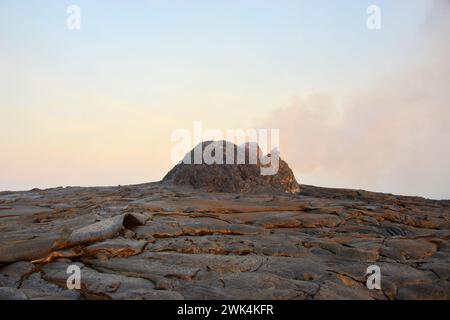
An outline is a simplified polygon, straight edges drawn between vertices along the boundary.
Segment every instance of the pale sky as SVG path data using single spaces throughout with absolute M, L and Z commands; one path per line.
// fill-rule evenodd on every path
M 301 183 L 427 196 L 434 198 L 450 198 L 449 133 L 446 123 L 449 115 L 449 77 L 445 75 L 448 56 L 430 50 L 450 36 L 449 24 L 432 21 L 450 21 L 447 0 L 407 0 L 223 1 L 106 1 L 0 0 L 0 191 L 75 185 L 122 185 L 160 180 L 171 167 L 171 132 L 178 128 L 192 129 L 194 120 L 202 120 L 206 127 L 229 128 L 279 127 L 282 143 L 281 156 L 290 164 Z M 394 127 L 380 127 L 379 122 L 404 110 L 410 96 L 431 84 L 433 88 L 416 98 L 398 132 Z M 424 121 L 423 107 L 428 109 L 428 122 L 414 138 L 429 148 L 416 153 L 409 146 L 411 142 L 404 132 Z M 366 9 L 371 4 L 379 5 L 382 13 L 382 29 L 377 31 L 368 30 Z M 68 30 L 66 7 L 73 3 L 81 8 L 81 30 Z M 306 102 L 310 111 L 304 112 L 305 101 L 316 101 L 317 96 L 326 97 L 326 105 Z M 420 79 L 423 74 L 432 75 L 435 81 L 405 81 L 401 79 Z M 366 142 L 354 141 L 351 137 L 364 137 Z M 374 141 L 372 137 L 381 135 L 387 139 Z

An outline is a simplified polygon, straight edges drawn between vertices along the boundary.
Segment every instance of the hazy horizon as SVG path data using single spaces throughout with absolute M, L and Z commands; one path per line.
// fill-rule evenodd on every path
M 208 128 L 280 128 L 281 156 L 291 167 L 300 184 L 345 188 L 450 200 L 450 128 L 448 124 L 450 117 L 450 0 L 349 1 L 243 1 L 238 5 L 225 1 L 130 1 L 124 4 L 119 1 L 28 1 L 0 0 L 0 190 L 24 190 L 65 186 L 112 186 L 158 181 L 171 169 L 171 132 L 178 128 L 192 129 L 193 120 L 201 120 Z M 366 28 L 367 7 L 374 4 L 381 8 L 382 26 L 379 31 Z M 68 30 L 66 7 L 77 4 L 81 9 L 81 30 Z

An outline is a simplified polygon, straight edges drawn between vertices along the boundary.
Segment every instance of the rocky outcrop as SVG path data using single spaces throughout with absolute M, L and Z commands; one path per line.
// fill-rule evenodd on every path
M 277 156 L 269 155 L 263 156 L 259 146 L 252 144 L 247 144 L 240 146 L 224 141 L 207 141 L 198 145 L 185 156 L 182 162 L 177 165 L 163 178 L 162 182 L 166 184 L 190 186 L 210 192 L 251 193 L 298 193 L 300 189 L 293 173 L 286 162 Z M 200 156 L 200 161 L 196 161 L 195 153 L 198 149 Z M 210 159 L 205 159 L 205 154 L 212 155 L 213 164 Z M 214 154 L 219 149 L 220 154 Z M 265 175 L 265 169 L 269 174 Z M 242 159 L 244 163 L 238 161 Z

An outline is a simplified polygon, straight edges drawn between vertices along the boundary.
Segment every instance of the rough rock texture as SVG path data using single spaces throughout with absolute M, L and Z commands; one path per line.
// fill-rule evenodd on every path
M 246 144 L 242 146 L 237 146 L 232 143 L 224 141 L 215 142 L 211 141 L 207 141 L 198 145 L 184 157 L 184 161 L 175 166 L 163 179 L 163 183 L 168 184 L 190 186 L 203 189 L 209 192 L 257 193 L 297 193 L 300 191 L 299 186 L 292 171 L 289 167 L 286 162 L 279 158 L 278 167 L 275 174 L 266 175 L 262 174 L 261 168 L 268 168 L 271 155 L 263 156 L 259 146 L 252 144 Z M 201 152 L 200 164 L 195 164 L 195 150 L 204 151 L 216 158 L 214 146 L 218 146 L 218 150 L 222 153 L 216 159 L 221 159 L 211 164 L 203 156 Z M 233 155 L 232 161 L 227 161 L 227 152 Z M 243 159 L 245 164 L 240 164 L 239 159 Z M 262 163 L 260 159 L 267 160 Z
M 124 187 L 81 188 L 77 187 L 0 193 L 0 299 L 450 299 L 450 201 L 438 201 L 353 190 L 331 189 L 303 186 L 301 194 L 255 194 L 209 193 L 185 187 L 155 183 Z M 369 290 L 365 284 L 367 267 L 375 264 L 381 268 L 381 290 Z M 66 287 L 67 267 L 76 263 L 81 269 L 81 290 L 70 290 Z

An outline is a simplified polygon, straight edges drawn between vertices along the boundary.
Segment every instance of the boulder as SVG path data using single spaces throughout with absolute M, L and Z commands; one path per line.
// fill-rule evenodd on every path
M 185 156 L 182 162 L 176 165 L 162 180 L 164 184 L 189 186 L 199 189 L 204 189 L 210 192 L 249 193 L 289 193 L 291 194 L 300 192 L 299 186 L 292 171 L 285 161 L 280 158 L 277 165 L 277 158 L 270 155 L 264 156 L 258 146 L 254 147 L 248 144 L 241 146 L 237 146 L 231 142 L 223 141 L 214 142 L 212 141 L 207 141 L 198 145 Z M 197 150 L 204 151 L 204 153 L 200 153 L 201 158 L 200 161 L 196 161 L 196 154 Z M 219 150 L 221 154 L 217 155 L 215 150 Z M 267 169 L 273 167 L 273 171 Z M 207 158 L 209 154 L 212 159 Z M 244 160 L 243 163 L 239 159 Z

